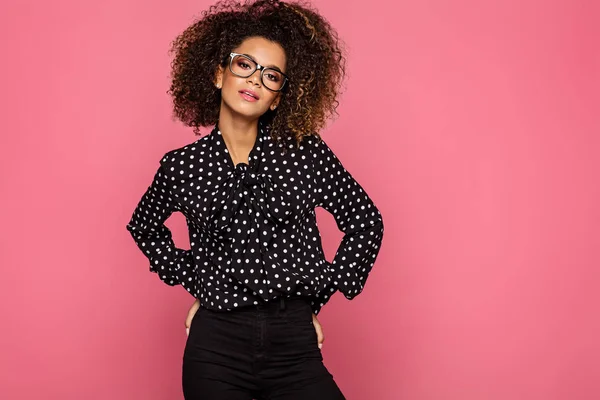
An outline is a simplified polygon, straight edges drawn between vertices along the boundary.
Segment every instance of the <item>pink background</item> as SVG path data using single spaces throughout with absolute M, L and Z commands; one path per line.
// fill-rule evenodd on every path
M 470 0 L 372 1 L 322 0 L 315 3 L 349 45 L 349 76 L 338 118 L 323 135 L 381 209 L 387 226 L 383 247 L 364 293 L 350 303 L 338 293 L 320 316 L 327 337 L 323 350 L 326 364 L 350 400 L 449 400 L 590 400 L 600 398 L 599 262 L 600 256 L 599 29 L 600 8 L 597 1 Z M 181 358 L 186 339 L 183 321 L 193 299 L 180 287 L 170 288 L 149 272 L 147 262 L 124 228 L 164 152 L 195 140 L 191 130 L 170 119 L 168 43 L 207 5 L 208 1 L 9 1 L 0 5 L 2 118 L 1 157 L 0 399 L 180 399 Z M 341 236 L 329 214 L 318 210 L 328 257 L 332 257 Z M 168 222 L 180 247 L 188 244 L 184 217 L 177 213 Z

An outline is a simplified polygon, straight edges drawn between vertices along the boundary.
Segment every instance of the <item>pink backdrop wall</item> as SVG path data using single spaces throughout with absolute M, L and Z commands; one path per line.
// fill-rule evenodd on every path
M 338 118 L 324 134 L 340 158 L 376 201 L 387 221 L 383 248 L 363 294 L 350 302 L 337 294 L 320 316 L 326 336 L 324 360 L 349 399 L 588 400 L 600 398 L 599 262 L 600 256 L 599 66 L 600 9 L 596 1 L 471 0 L 387 1 L 371 2 L 322 0 L 315 3 L 337 28 L 349 46 L 349 79 Z M 181 287 L 170 288 L 148 271 L 147 263 L 124 228 L 164 151 L 196 140 L 191 131 L 170 120 L 168 43 L 207 5 L 208 1 L 10 1 L 1 3 L 1 158 L 0 399 L 180 399 L 181 358 L 186 339 L 183 321 L 192 299 Z M 318 210 L 328 255 L 332 256 L 341 236 L 328 213 Z M 177 213 L 168 222 L 180 247 L 187 243 L 184 217 Z M 372 157 L 360 157 L 356 149 L 370 149 Z

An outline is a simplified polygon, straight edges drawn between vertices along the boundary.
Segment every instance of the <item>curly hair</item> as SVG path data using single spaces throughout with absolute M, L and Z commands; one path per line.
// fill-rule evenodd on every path
M 167 93 L 173 97 L 174 115 L 186 125 L 194 128 L 194 133 L 199 136 L 199 127 L 213 125 L 218 122 L 221 99 L 221 93 L 214 85 L 215 73 L 219 65 L 225 67 L 228 54 L 247 38 L 257 36 L 279 43 L 285 51 L 287 62 L 286 72 L 290 80 L 287 90 L 282 91 L 279 106 L 276 111 L 268 110 L 261 118 L 270 128 L 271 136 L 278 140 L 290 137 L 295 139 L 297 147 L 305 136 L 312 135 L 320 139 L 319 130 L 325 126 L 328 118 L 337 116 L 338 99 L 346 72 L 346 59 L 344 45 L 334 29 L 326 19 L 308 5 L 299 2 L 291 3 L 275 0 L 259 0 L 249 1 L 244 4 L 234 0 L 221 0 L 201 13 L 202 17 L 186 28 L 172 43 L 168 54 L 176 54 L 171 64 L 172 83 Z

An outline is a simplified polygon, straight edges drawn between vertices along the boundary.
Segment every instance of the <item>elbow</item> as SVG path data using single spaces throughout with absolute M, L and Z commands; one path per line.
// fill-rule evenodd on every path
M 385 229 L 383 220 L 381 216 L 373 223 L 373 224 L 370 228 L 371 233 L 375 236 L 376 240 L 379 244 L 382 242 L 384 231 Z
M 383 219 L 380 215 L 380 217 L 377 223 L 376 224 L 381 235 L 383 235 L 384 229 L 384 224 Z

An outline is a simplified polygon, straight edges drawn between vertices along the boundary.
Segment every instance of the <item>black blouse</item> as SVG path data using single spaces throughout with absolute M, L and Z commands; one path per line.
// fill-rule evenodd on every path
M 241 163 L 234 165 L 217 124 L 210 133 L 192 143 L 165 153 L 153 180 L 136 207 L 127 227 L 137 245 L 150 261 L 150 272 L 156 272 L 167 285 L 181 285 L 207 308 L 223 311 L 291 295 L 306 296 L 310 300 L 313 311 L 316 315 L 338 289 L 350 300 L 361 293 L 379 252 L 384 230 L 381 214 L 365 191 L 344 167 L 328 145 L 314 136 L 306 136 L 297 150 L 292 142 L 277 141 L 269 136 L 269 127 L 260 123 L 255 143 L 249 155 L 249 164 Z M 331 213 L 344 236 L 332 262 L 325 260 L 315 214 L 318 205 Z M 191 250 L 186 250 L 175 247 L 170 231 L 163 223 L 176 210 L 185 215 L 189 231 Z M 290 147 L 283 153 L 282 146 Z

